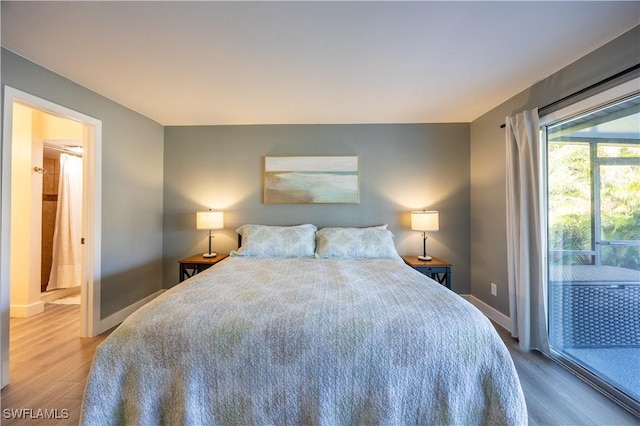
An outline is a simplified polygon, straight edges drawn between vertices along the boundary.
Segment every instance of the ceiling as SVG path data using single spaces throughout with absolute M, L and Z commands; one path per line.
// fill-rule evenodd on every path
M 164 125 L 469 122 L 506 100 L 639 24 L 640 1 L 496 2 L 400 2 L 310 2 L 114 1 L 44 2 L 1 1 L 1 40 L 2 46 Z

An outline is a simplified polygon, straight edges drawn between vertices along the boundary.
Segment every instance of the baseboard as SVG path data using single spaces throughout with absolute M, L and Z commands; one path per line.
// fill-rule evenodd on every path
M 38 301 L 28 305 L 24 305 L 12 304 L 10 306 L 10 317 L 28 317 L 44 312 L 44 304 L 42 301 Z
M 486 316 L 510 332 L 511 330 L 511 318 L 487 304 L 474 296 L 469 294 L 465 294 L 460 296 L 462 297 L 473 305 L 477 308 Z
M 97 328 L 98 328 L 96 335 L 100 334 L 118 325 L 123 321 L 130 315 L 138 309 L 157 297 L 167 290 L 163 289 L 123 309 L 113 314 L 106 318 L 100 320 Z
M 80 293 L 81 290 L 80 287 L 74 287 L 70 288 L 64 288 L 51 290 L 41 293 L 41 301 L 45 303 L 49 303 L 53 301 L 73 294 Z

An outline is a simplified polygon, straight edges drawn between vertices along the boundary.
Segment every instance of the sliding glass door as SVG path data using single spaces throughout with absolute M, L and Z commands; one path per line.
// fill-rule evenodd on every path
M 560 120 L 542 127 L 547 146 L 547 171 L 549 336 L 552 352 L 592 380 L 635 408 L 640 402 L 640 95 L 636 94 Z

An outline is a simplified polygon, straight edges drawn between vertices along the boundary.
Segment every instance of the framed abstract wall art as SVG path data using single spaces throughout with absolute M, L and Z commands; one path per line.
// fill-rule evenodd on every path
M 358 161 L 358 156 L 265 156 L 264 161 L 264 204 L 306 204 L 310 203 L 339 204 L 359 204 Z

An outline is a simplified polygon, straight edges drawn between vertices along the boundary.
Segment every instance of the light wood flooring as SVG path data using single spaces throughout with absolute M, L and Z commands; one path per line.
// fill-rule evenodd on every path
M 44 313 L 28 318 L 10 318 L 10 383 L 1 392 L 1 406 L 0 421 L 1 425 L 43 425 L 78 424 L 83 391 L 96 346 L 106 338 L 108 332 L 93 338 L 80 338 L 80 305 L 46 304 Z M 57 410 L 58 420 L 46 419 L 15 420 L 5 418 L 6 409 L 32 409 L 33 417 L 37 417 L 37 409 Z M 61 410 L 68 410 L 68 419 L 62 419 L 67 415 Z
M 552 360 L 537 352 L 527 352 L 520 349 L 516 340 L 511 337 L 509 332 L 500 326 L 493 324 L 510 352 L 520 379 L 526 401 L 529 414 L 529 425 L 640 425 L 640 419 L 615 403 L 604 395 Z
M 95 338 L 79 338 L 79 305 L 46 305 L 44 313 L 31 318 L 11 318 L 10 384 L 2 390 L 2 412 L 0 419 L 1 425 L 37 425 L 77 424 L 84 386 L 96 346 L 107 336 L 109 331 Z M 495 326 L 511 353 L 518 371 L 528 405 L 530 425 L 640 425 L 640 420 L 554 362 L 537 353 L 522 352 L 506 330 Z M 16 408 L 47 409 L 69 410 L 69 418 L 57 420 L 12 420 L 3 418 L 4 410 Z

